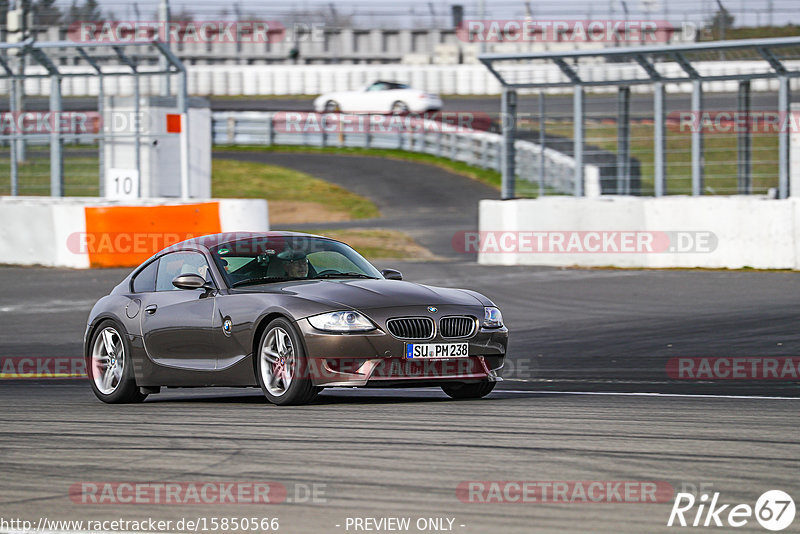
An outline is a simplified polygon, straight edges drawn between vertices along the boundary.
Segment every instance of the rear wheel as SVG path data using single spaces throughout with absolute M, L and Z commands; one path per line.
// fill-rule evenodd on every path
M 305 404 L 309 402 L 316 396 L 318 389 L 314 387 L 308 373 L 307 361 L 300 338 L 292 324 L 287 319 L 279 318 L 270 322 L 261 337 L 257 362 L 257 374 L 262 390 L 269 401 L 277 405 L 290 405 Z
M 92 389 L 97 397 L 102 401 L 108 403 L 129 403 L 142 402 L 148 395 L 141 393 L 135 381 L 133 369 L 133 361 L 130 355 L 130 346 L 122 328 L 115 321 L 107 320 L 99 325 L 92 337 L 90 357 L 87 371 Z
M 449 396 L 454 399 L 475 399 L 485 397 L 494 389 L 496 382 L 486 380 L 476 383 L 455 383 L 443 385 L 442 390 Z

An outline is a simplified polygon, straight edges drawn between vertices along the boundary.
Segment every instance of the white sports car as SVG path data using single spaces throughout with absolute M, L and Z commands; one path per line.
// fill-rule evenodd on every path
M 316 112 L 371 113 L 393 113 L 397 114 L 414 113 L 423 113 L 429 111 L 439 111 L 442 107 L 442 101 L 439 96 L 411 88 L 407 85 L 399 83 L 383 81 L 377 81 L 359 90 L 334 92 L 323 94 L 314 100 L 314 108 Z

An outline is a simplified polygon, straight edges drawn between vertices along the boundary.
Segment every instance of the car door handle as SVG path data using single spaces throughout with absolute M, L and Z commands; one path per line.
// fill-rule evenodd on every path
M 145 308 L 145 312 L 150 315 L 154 314 L 156 311 L 158 307 L 157 305 L 153 304 L 151 304 Z

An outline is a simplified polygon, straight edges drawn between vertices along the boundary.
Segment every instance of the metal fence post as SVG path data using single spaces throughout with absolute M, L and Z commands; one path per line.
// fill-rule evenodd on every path
M 513 90 L 503 87 L 501 113 L 503 141 L 502 142 L 502 156 L 501 169 L 502 181 L 501 196 L 502 200 L 514 198 L 515 178 L 515 151 L 516 123 L 517 93 Z
M 98 189 L 100 197 L 105 197 L 105 135 L 105 119 L 104 115 L 105 111 L 104 104 L 104 78 L 102 72 L 98 72 L 98 109 L 99 121 L 98 154 L 98 166 L 99 164 L 98 174 L 99 180 Z
M 56 197 L 60 197 L 64 196 L 64 185 L 62 140 L 57 122 L 51 132 L 50 141 L 50 168 L 51 196 Z M 60 76 L 54 74 L 50 76 L 51 83 L 50 100 L 50 110 L 54 117 L 58 117 L 62 111 L 61 82 Z
M 226 144 L 232 144 L 234 143 L 236 127 L 236 120 L 235 116 L 228 116 L 226 120 Z
M 749 80 L 739 82 L 737 95 L 738 109 L 740 116 L 745 118 L 744 126 L 738 131 L 737 148 L 738 192 L 741 194 L 752 194 L 752 163 L 751 159 L 752 147 L 752 141 L 750 131 L 750 114 L 751 100 L 750 93 L 751 85 Z
M 273 115 L 269 114 L 267 117 L 267 146 L 272 146 L 274 143 L 274 134 L 273 119 Z
M 25 79 L 26 57 L 25 53 L 21 53 L 18 57 L 18 69 L 19 77 L 11 80 L 11 83 L 16 85 L 14 93 L 15 110 L 19 113 L 23 113 L 25 106 Z M 17 140 L 16 147 L 16 157 L 18 162 L 25 162 L 27 159 L 27 153 L 26 140 L 24 136 L 20 136 Z
M 188 73 L 183 65 L 178 72 L 178 96 L 177 101 L 179 105 L 179 110 L 182 116 L 182 125 L 180 137 L 181 149 L 180 153 L 181 161 L 181 198 L 185 200 L 191 196 L 190 185 L 190 142 L 189 138 L 190 132 L 189 109 L 188 80 Z
M 137 69 L 133 71 L 134 80 L 134 138 L 135 161 L 136 170 L 139 177 L 139 184 L 140 190 L 137 195 L 140 197 L 149 197 L 153 196 L 153 192 L 151 188 L 153 184 L 149 182 L 145 185 L 141 171 L 141 119 L 140 115 L 141 111 L 140 92 L 140 79 Z M 181 193 L 183 197 L 183 189 Z
M 456 134 L 454 133 L 450 133 L 449 137 L 450 143 L 449 151 L 450 155 L 450 159 L 454 161 L 455 160 L 457 155 Z
M 574 181 L 574 196 L 579 197 L 584 196 L 584 178 L 583 159 L 584 137 L 584 90 L 581 84 L 574 85 L 573 105 L 574 137 L 574 158 L 575 162 Z
M 540 143 L 539 155 L 538 197 L 542 197 L 544 193 L 545 155 L 545 146 L 546 142 L 545 129 L 545 100 L 544 92 L 540 90 L 538 97 L 539 125 L 539 145 Z
M 791 119 L 790 114 L 790 94 L 789 77 L 785 75 L 779 76 L 778 111 L 780 119 L 778 160 L 779 166 L 779 175 L 778 198 L 785 199 L 789 196 L 789 139 Z
M 692 171 L 692 196 L 698 196 L 702 195 L 704 187 L 703 166 L 703 150 L 702 121 L 700 121 L 702 110 L 702 81 L 696 78 L 692 83 L 691 107 L 692 115 L 696 121 L 697 126 L 693 129 L 691 137 Z
M 10 145 L 11 185 L 11 196 L 18 196 L 18 168 L 17 151 L 18 135 L 17 128 L 13 128 L 11 132 L 12 137 Z M 12 117 L 16 117 L 14 113 L 16 109 L 16 97 L 15 82 L 12 78 L 10 85 L 9 102 L 9 108 L 12 113 Z M 15 120 L 16 124 L 20 121 Z
M 625 194 L 629 193 L 630 169 L 630 87 L 626 86 L 622 86 L 618 89 L 617 102 L 617 179 L 616 194 Z
M 663 82 L 654 82 L 654 196 L 660 197 L 666 194 L 666 159 L 665 155 L 666 143 L 665 98 L 665 88 Z M 630 194 L 630 173 L 628 173 L 627 189 L 627 193 Z M 630 169 L 630 159 L 628 159 L 628 169 Z

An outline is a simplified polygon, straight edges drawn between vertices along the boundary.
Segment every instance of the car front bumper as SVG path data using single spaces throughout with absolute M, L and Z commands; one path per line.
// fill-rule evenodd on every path
M 508 336 L 508 331 L 505 327 L 492 329 L 479 329 L 472 337 L 464 339 L 445 339 L 438 336 L 418 343 L 451 343 L 468 342 L 469 357 L 425 359 L 409 359 L 405 357 L 405 342 L 380 329 L 368 333 L 348 334 L 334 334 L 318 331 L 305 318 L 297 323 L 304 340 L 308 366 L 307 373 L 315 385 L 328 387 L 337 386 L 437 385 L 449 381 L 463 381 L 468 382 L 484 380 L 501 381 Z

